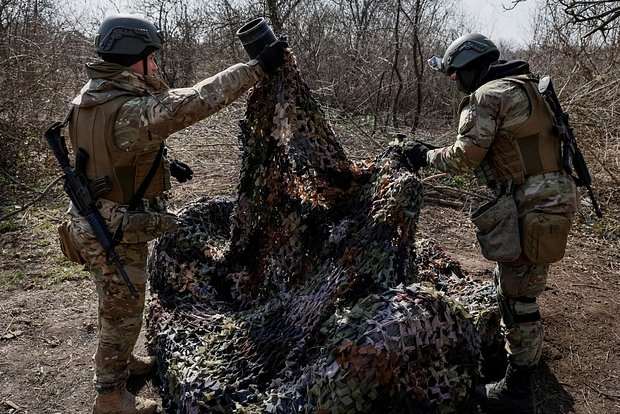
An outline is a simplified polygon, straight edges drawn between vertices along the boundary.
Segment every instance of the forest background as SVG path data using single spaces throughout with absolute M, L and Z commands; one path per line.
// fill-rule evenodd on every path
M 451 142 L 457 121 L 456 113 L 461 96 L 452 83 L 429 68 L 426 62 L 431 55 L 443 53 L 452 40 L 465 33 L 478 30 L 477 10 L 463 8 L 467 2 L 452 0 L 339 0 L 252 1 L 133 0 L 84 3 L 74 0 L 0 0 L 0 161 L 0 182 L 3 200 L 17 200 L 17 204 L 2 205 L 0 213 L 8 213 L 39 197 L 58 173 L 55 160 L 41 137 L 44 129 L 55 120 L 63 119 L 69 103 L 86 81 L 84 63 L 95 58 L 92 40 L 102 17 L 116 11 L 133 12 L 151 19 L 161 28 L 167 43 L 159 57 L 160 73 L 171 88 L 188 86 L 237 62 L 248 60 L 234 32 L 245 23 L 256 16 L 267 16 L 276 33 L 288 36 L 304 77 L 335 123 L 344 120 L 359 131 L 355 147 L 377 152 L 399 132 L 421 137 L 439 146 Z M 504 59 L 522 59 L 529 62 L 534 73 L 551 75 L 563 105 L 569 113 L 603 207 L 615 210 L 620 180 L 620 125 L 617 121 L 619 82 L 620 5 L 616 1 L 547 0 L 538 2 L 531 22 L 523 22 L 523 27 L 530 27 L 532 40 L 522 45 L 496 39 Z M 525 0 L 506 0 L 506 13 L 516 12 Z
M 153 20 L 161 29 L 167 42 L 158 58 L 161 75 L 170 87 L 186 87 L 248 58 L 235 34 L 239 27 L 254 17 L 267 16 L 276 33 L 287 35 L 303 77 L 321 104 L 351 160 L 374 159 L 400 132 L 439 146 L 453 142 L 458 121 L 457 110 L 462 96 L 448 78 L 429 69 L 426 60 L 433 54 L 441 55 L 452 40 L 467 32 L 484 32 L 489 23 L 480 21 L 481 10 L 465 7 L 472 2 L 457 0 L 123 0 L 0 0 L 0 413 L 45 413 L 88 412 L 92 398 L 90 361 L 96 341 L 96 297 L 87 273 L 66 261 L 58 249 L 56 229 L 68 204 L 57 163 L 42 135 L 51 122 L 64 119 L 70 102 L 87 80 L 83 64 L 96 58 L 92 40 L 103 17 L 116 11 L 133 12 Z M 502 58 L 528 60 L 534 73 L 551 75 L 590 169 L 592 184 L 604 214 L 602 219 L 595 218 L 586 192 L 581 188 L 583 207 L 577 217 L 565 259 L 552 272 L 542 305 L 547 334 L 543 357 L 546 368 L 538 389 L 540 413 L 620 413 L 620 303 L 616 297 L 620 286 L 620 78 L 620 1 L 537 0 L 534 13 L 521 23 L 531 31 L 517 43 L 503 36 L 501 25 L 491 37 L 502 51 Z M 240 156 L 237 121 L 245 115 L 243 98 L 228 108 L 168 140 L 173 155 L 190 164 L 197 174 L 192 182 L 174 188 L 173 210 L 203 194 L 234 194 Z M 426 208 L 421 217 L 420 230 L 435 237 L 469 272 L 487 274 L 492 264 L 481 259 L 467 215 L 485 197 L 470 176 L 444 176 L 434 171 L 424 171 Z M 506 15 L 514 12 L 536 0 L 505 0 Z

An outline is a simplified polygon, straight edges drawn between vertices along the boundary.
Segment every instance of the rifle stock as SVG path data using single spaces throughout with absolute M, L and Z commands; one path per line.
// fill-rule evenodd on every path
M 64 137 L 61 135 L 60 131 L 66 124 L 56 121 L 45 133 L 45 137 L 60 166 L 64 173 L 64 182 L 63 187 L 68 196 L 80 215 L 86 218 L 95 236 L 106 253 L 107 260 L 115 265 L 118 272 L 134 298 L 138 298 L 138 292 L 131 282 L 128 276 L 120 258 L 114 249 L 114 244 L 111 237 L 104 220 L 96 206 L 91 193 L 88 180 L 81 170 L 73 168 L 70 162 Z
M 602 214 L 591 186 L 591 176 L 582 153 L 578 147 L 572 128 L 569 122 L 569 115 L 562 108 L 549 76 L 543 76 L 539 82 L 539 91 L 549 105 L 554 114 L 556 123 L 554 126 L 555 131 L 560 138 L 562 143 L 562 160 L 563 168 L 574 180 L 577 186 L 586 188 L 596 215 L 601 218 Z

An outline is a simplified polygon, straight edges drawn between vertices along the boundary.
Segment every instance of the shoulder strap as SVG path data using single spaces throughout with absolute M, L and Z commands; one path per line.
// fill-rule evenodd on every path
M 129 204 L 128 211 L 132 211 L 136 209 L 140 201 L 143 197 L 155 174 L 162 160 L 164 150 L 165 146 L 164 142 L 162 141 L 159 149 L 154 161 L 149 170 L 146 176 L 137 190 Z
M 136 210 L 156 172 L 162 160 L 165 145 L 163 141 L 161 142 L 159 150 L 151 167 L 129 204 L 127 210 L 129 212 Z M 121 220 L 114 233 L 113 240 L 114 245 L 118 245 L 123 237 L 123 232 L 122 227 L 123 221 Z
M 61 125 L 62 128 L 66 127 L 70 121 L 71 118 L 73 113 L 74 107 L 72 104 L 66 116 Z

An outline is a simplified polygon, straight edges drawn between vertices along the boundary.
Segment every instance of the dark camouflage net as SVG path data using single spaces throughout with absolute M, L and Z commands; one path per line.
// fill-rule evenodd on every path
M 178 231 L 157 241 L 149 261 L 150 283 L 154 294 L 148 322 L 148 334 L 159 359 L 163 400 L 169 413 L 377 413 L 464 413 L 472 411 L 471 389 L 477 374 L 481 346 L 490 341 L 497 346 L 497 323 L 484 315 L 494 296 L 493 287 L 464 278 L 458 264 L 441 254 L 430 241 L 415 243 L 416 223 L 422 200 L 422 186 L 417 176 L 404 167 L 399 146 L 390 147 L 374 161 L 354 163 L 348 159 L 319 106 L 298 72 L 291 54 L 280 74 L 254 87 L 240 131 L 243 156 L 237 198 L 204 197 L 180 212 L 183 224 Z

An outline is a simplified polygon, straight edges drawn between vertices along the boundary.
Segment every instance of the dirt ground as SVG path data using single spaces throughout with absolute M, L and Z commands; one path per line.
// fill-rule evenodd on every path
M 63 259 L 55 239 L 55 226 L 61 221 L 66 202 L 58 186 L 55 198 L 39 203 L 22 213 L 11 218 L 12 227 L 0 234 L 0 414 L 69 414 L 90 413 L 94 396 L 92 359 L 97 340 L 96 297 L 93 285 L 86 273 Z M 537 377 L 536 389 L 539 414 L 591 413 L 600 414 L 620 413 L 620 300 L 620 251 L 618 241 L 606 242 L 599 235 L 600 229 L 581 220 L 573 231 L 565 258 L 551 268 L 547 290 L 540 300 L 546 333 L 542 360 Z M 173 150 L 174 156 L 192 165 L 196 175 L 190 183 L 175 186 L 175 209 L 203 194 L 230 194 L 235 188 L 238 154 L 235 139 L 227 131 L 236 124 L 223 125 L 222 118 L 215 118 L 180 137 L 185 144 Z M 430 237 L 472 277 L 487 277 L 493 265 L 479 254 L 473 227 L 467 220 L 469 212 L 429 203 L 423 211 L 419 224 L 419 237 Z M 157 389 L 153 382 L 132 380 L 130 389 L 138 394 L 158 398 Z M 144 350 L 144 338 L 140 337 L 138 349 Z

